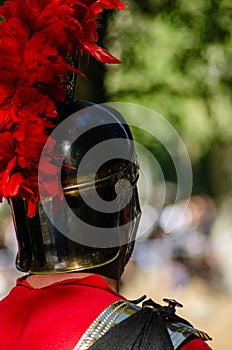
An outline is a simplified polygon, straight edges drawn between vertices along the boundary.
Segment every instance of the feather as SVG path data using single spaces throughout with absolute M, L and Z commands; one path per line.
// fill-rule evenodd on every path
M 78 51 L 80 55 L 84 50 L 98 60 L 105 63 L 120 63 L 120 61 L 105 50 L 97 45 L 98 36 L 97 29 L 99 25 L 98 16 L 103 10 L 110 9 L 120 10 L 127 8 L 120 0 L 23 0 L 8 0 L 0 9 L 0 15 L 3 19 L 0 25 L 0 134 L 2 138 L 2 143 L 0 147 L 0 198 L 19 195 L 25 198 L 28 204 L 28 216 L 34 216 L 39 195 L 38 184 L 38 165 L 42 150 L 51 130 L 56 127 L 57 109 L 57 103 L 64 102 L 67 88 L 64 77 L 71 71 L 79 75 L 84 76 L 78 69 L 70 64 L 70 59 Z M 53 180 L 58 171 L 53 160 L 48 157 L 40 175 L 48 176 L 48 168 L 50 173 L 49 184 L 44 190 L 44 196 L 59 193 L 59 197 L 62 198 L 57 180 Z

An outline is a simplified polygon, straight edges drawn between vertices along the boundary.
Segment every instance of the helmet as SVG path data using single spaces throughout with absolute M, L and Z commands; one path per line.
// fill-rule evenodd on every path
M 130 130 L 123 118 L 118 112 L 107 106 L 94 106 L 84 101 L 73 101 L 76 75 L 84 75 L 78 70 L 79 58 L 84 51 L 104 63 L 121 63 L 118 59 L 97 45 L 99 21 L 99 15 L 106 9 L 125 9 L 126 5 L 119 0 L 101 2 L 94 0 L 87 5 L 85 1 L 53 1 L 27 0 L 22 8 L 21 0 L 10 0 L 0 7 L 0 17 L 4 19 L 0 24 L 0 68 L 1 72 L 0 101 L 0 131 L 1 135 L 0 156 L 0 201 L 3 196 L 8 199 L 11 206 L 18 244 L 17 266 L 20 270 L 35 273 L 49 273 L 92 269 L 108 265 L 119 260 L 125 262 L 130 254 L 140 211 L 138 201 L 136 183 L 138 176 L 138 167 Z M 100 143 L 105 145 L 97 154 L 103 156 L 105 148 L 111 150 L 114 156 L 108 156 L 96 170 L 98 156 L 88 159 L 89 151 Z M 102 203 L 107 205 L 102 210 Z
M 63 131 L 56 138 L 56 149 L 53 149 L 53 154 L 61 154 L 61 164 L 60 181 L 64 197 L 57 203 L 54 196 L 38 200 L 36 215 L 30 218 L 27 215 L 27 206 L 25 200 L 18 196 L 9 199 L 12 211 L 18 244 L 18 253 L 16 263 L 18 270 L 34 273 L 55 273 L 71 271 L 79 271 L 102 267 L 118 259 L 123 255 L 123 266 L 127 262 L 131 253 L 138 225 L 140 214 L 140 210 L 136 184 L 138 177 L 138 166 L 131 133 L 127 124 L 120 113 L 108 106 L 94 105 L 84 101 L 71 101 L 65 105 L 59 120 L 58 128 Z M 100 156 L 100 167 L 98 163 L 99 144 L 102 148 L 100 153 L 111 150 Z M 87 157 L 95 147 L 96 150 L 91 157 Z M 114 205 L 111 210 L 106 210 L 113 201 Z M 98 209 L 103 200 L 104 205 L 103 209 Z M 46 178 L 40 183 L 41 191 Z

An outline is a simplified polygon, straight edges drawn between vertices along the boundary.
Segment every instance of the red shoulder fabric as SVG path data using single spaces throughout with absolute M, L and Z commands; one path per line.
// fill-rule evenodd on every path
M 98 275 L 93 275 L 79 279 L 71 279 L 51 284 L 47 287 L 37 289 L 30 286 L 25 279 L 19 279 L 16 286 L 5 299 L 0 302 L 0 346 L 1 350 L 23 350 L 28 349 L 39 350 L 43 349 L 52 350 L 72 350 L 84 332 L 98 315 L 106 307 L 117 300 L 125 299 L 109 287 L 103 279 Z M 180 349 L 187 350 L 210 350 L 210 347 L 203 341 L 199 339 L 194 339 L 186 344 Z
M 209 350 L 211 349 L 203 340 L 199 339 L 194 339 L 192 340 L 184 345 L 185 346 L 181 347 L 181 350 Z
M 73 279 L 62 281 L 40 289 L 33 288 L 24 280 L 20 279 L 7 297 L 0 302 L 0 346 L 1 350 L 23 350 L 28 349 L 39 350 L 43 349 L 50 350 L 72 350 L 81 336 L 101 311 L 110 304 L 116 301 L 124 298 L 111 289 L 99 275 L 94 275 L 80 279 Z

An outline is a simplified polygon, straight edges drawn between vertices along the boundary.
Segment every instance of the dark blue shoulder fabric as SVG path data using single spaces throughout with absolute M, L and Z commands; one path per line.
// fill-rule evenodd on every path
M 150 308 L 144 308 L 112 328 L 89 348 L 92 350 L 124 350 L 172 350 L 174 349 L 172 344 L 163 318 L 156 312 L 155 312 Z

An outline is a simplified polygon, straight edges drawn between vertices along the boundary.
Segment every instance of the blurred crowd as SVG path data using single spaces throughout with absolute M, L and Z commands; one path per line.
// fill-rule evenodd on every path
M 132 256 L 132 261 L 129 274 L 133 274 L 134 269 L 138 268 L 144 271 L 163 273 L 165 273 L 171 287 L 174 288 L 184 288 L 192 278 L 200 279 L 216 290 L 225 288 L 224 284 L 223 267 L 217 253 L 217 245 L 215 245 L 215 229 L 217 213 L 216 207 L 213 199 L 208 196 L 197 196 L 193 196 L 187 201 L 181 201 L 177 203 L 164 206 L 157 221 L 152 225 L 147 224 L 147 232 L 139 238 Z M 148 221 L 148 216 L 152 217 L 152 211 L 156 210 L 146 205 L 143 209 L 145 215 L 142 224 L 144 232 L 144 227 Z

